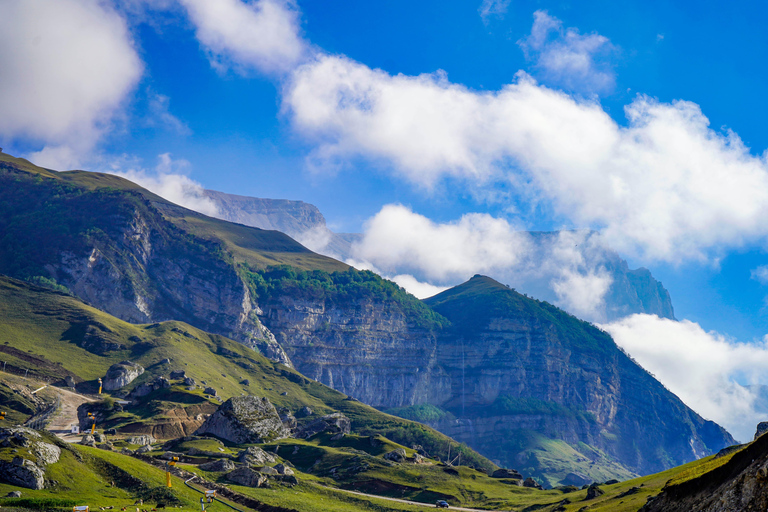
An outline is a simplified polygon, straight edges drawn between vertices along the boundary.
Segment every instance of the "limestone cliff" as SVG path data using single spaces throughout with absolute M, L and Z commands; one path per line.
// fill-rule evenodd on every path
M 575 445 L 587 443 L 606 461 L 614 460 L 633 473 L 649 473 L 699 458 L 734 442 L 722 428 L 698 416 L 625 354 L 607 334 L 549 304 L 530 299 L 486 277 L 478 276 L 425 302 L 451 324 L 423 330 L 413 326 L 404 311 L 391 301 L 357 300 L 343 304 L 317 298 L 282 295 L 263 303 L 263 323 L 268 326 L 302 373 L 381 409 L 431 403 L 446 413 L 443 417 L 430 425 L 484 453 L 503 466 L 521 468 L 542 466 L 520 440 L 531 433 Z
M 0 154 L 0 236 L 4 241 L 0 250 L 0 273 L 65 289 L 88 303 L 124 320 L 136 323 L 181 320 L 204 330 L 230 337 L 257 349 L 274 360 L 291 363 L 270 332 L 260 323 L 258 306 L 242 276 L 242 268 L 284 262 L 343 268 L 347 266 L 315 254 L 283 234 L 244 227 L 212 219 L 169 203 L 128 181 L 114 176 L 76 171 L 60 173 L 36 167 L 23 160 Z M 119 349 L 94 342 L 95 352 Z M 83 326 L 93 335 L 98 338 L 97 326 Z

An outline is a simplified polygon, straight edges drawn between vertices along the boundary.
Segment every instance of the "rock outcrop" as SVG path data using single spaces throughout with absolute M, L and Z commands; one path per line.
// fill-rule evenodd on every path
M 263 487 L 267 485 L 268 480 L 267 476 L 247 466 L 244 466 L 236 469 L 227 474 L 226 477 L 230 482 L 240 485 L 251 487 Z
M 730 512 L 755 511 L 768 509 L 768 435 L 762 435 L 741 450 L 736 452 L 727 463 L 697 477 L 678 484 L 667 484 L 659 495 L 650 501 L 642 508 L 641 512 Z
M 238 454 L 237 460 L 250 466 L 261 466 L 275 462 L 275 457 L 271 454 L 258 447 L 249 447 Z
M 235 464 L 231 461 L 227 459 L 221 459 L 203 464 L 198 467 L 202 470 L 212 472 L 219 472 L 230 471 L 235 469 Z
M 42 469 L 30 460 L 20 457 L 16 457 L 10 462 L 0 461 L 0 479 L 17 486 L 38 490 L 44 488 L 44 473 Z
M 296 435 L 297 438 L 309 438 L 322 432 L 326 432 L 336 434 L 349 434 L 351 431 L 351 422 L 343 413 L 333 413 L 316 419 L 298 428 Z
M 266 397 L 261 398 L 254 396 L 241 396 L 228 399 L 205 422 L 193 435 L 200 435 L 209 434 L 236 444 L 255 443 L 262 443 L 266 441 L 287 437 L 289 433 L 283 425 L 275 408 Z
M 112 391 L 120 389 L 131 383 L 139 376 L 145 372 L 142 366 L 130 361 L 122 361 L 111 366 L 103 379 L 103 389 L 106 391 Z

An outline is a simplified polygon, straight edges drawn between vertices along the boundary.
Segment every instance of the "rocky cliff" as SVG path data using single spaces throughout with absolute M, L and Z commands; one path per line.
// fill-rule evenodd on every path
M 631 473 L 647 474 L 707 455 L 735 442 L 721 427 L 698 416 L 617 347 L 609 335 L 550 305 L 523 296 L 489 278 L 478 276 L 425 302 L 451 323 L 419 330 L 395 304 L 372 300 L 357 300 L 343 305 L 315 298 L 283 295 L 264 303 L 262 321 L 274 333 L 301 372 L 343 392 L 381 408 L 431 404 L 444 413 L 440 419 L 417 418 L 492 457 L 501 466 L 534 469 L 543 465 L 526 441 L 532 435 L 562 441 L 572 446 L 589 445 L 589 450 L 573 456 L 611 465 L 613 460 Z
M 289 364 L 289 360 L 270 332 L 258 320 L 259 308 L 242 276 L 242 269 L 280 263 L 344 269 L 345 265 L 313 253 L 282 233 L 255 229 L 219 221 L 174 205 L 126 180 L 114 176 L 76 171 L 60 173 L 36 167 L 23 160 L 1 154 L 0 159 L 0 240 L 0 273 L 65 289 L 87 302 L 121 319 L 136 323 L 149 323 L 173 319 L 183 321 L 207 331 L 228 336 L 259 350 L 270 358 Z

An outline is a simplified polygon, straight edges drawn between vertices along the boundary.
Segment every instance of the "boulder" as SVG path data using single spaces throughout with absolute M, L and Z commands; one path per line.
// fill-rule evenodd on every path
M 40 441 L 33 444 L 33 452 L 37 459 L 37 464 L 48 465 L 58 462 L 62 450 L 57 446 L 50 443 Z
M 768 421 L 765 422 L 761 422 L 757 424 L 756 432 L 754 438 L 755 440 L 767 431 L 768 431 Z
M 588 487 L 586 496 L 585 501 L 594 499 L 604 494 L 603 490 L 599 488 L 597 484 L 594 483 Z
M 134 445 L 138 445 L 142 446 L 149 445 L 156 443 L 157 441 L 153 436 L 149 435 L 140 435 L 136 436 L 133 436 L 126 439 L 126 443 Z
M 129 395 L 130 398 L 139 398 L 148 395 L 153 392 L 161 389 L 170 387 L 170 381 L 166 378 L 162 376 L 156 377 L 156 379 L 149 383 L 144 383 L 136 387 Z
M 214 461 L 203 464 L 198 467 L 202 470 L 213 472 L 219 472 L 230 471 L 236 468 L 235 464 L 231 461 L 227 459 L 221 459 Z
M 238 454 L 238 461 L 244 463 L 245 463 L 251 466 L 261 466 L 266 464 L 275 462 L 275 457 L 271 454 L 258 447 L 249 447 Z
M 281 475 L 294 475 L 294 471 L 289 467 L 281 463 L 274 466 L 274 469 Z
M 66 375 L 68 376 L 65 376 L 64 380 L 66 387 L 73 388 L 76 386 L 76 382 L 72 376 Z
M 17 456 L 10 463 L 5 461 L 0 461 L 0 479 L 17 486 L 37 490 L 44 489 L 44 473 L 42 469 L 32 461 Z
M 193 435 L 200 435 L 209 434 L 234 444 L 257 443 L 288 437 L 290 433 L 283 425 L 275 408 L 266 397 L 261 398 L 254 396 L 240 396 L 230 398 L 220 406 L 215 413 L 211 415 Z
M 385 454 L 384 457 L 387 461 L 388 460 L 395 462 L 402 462 L 406 460 L 406 451 L 402 448 L 398 448 Z
M 271 476 L 275 476 L 279 474 L 279 473 L 275 468 L 268 466 L 262 466 L 260 467 L 255 467 L 251 468 L 253 469 L 264 475 Z
M 93 435 L 89 434 L 84 434 L 86 435 L 83 435 L 81 440 L 79 444 L 87 446 L 94 446 L 96 445 L 96 441 Z
M 11 491 L 5 496 L 8 498 L 20 498 L 22 495 L 23 494 L 19 491 Z
M 149 445 L 144 445 L 137 449 L 136 452 L 138 454 L 143 454 L 148 452 L 152 450 L 152 447 Z
M 527 477 L 523 482 L 523 486 L 526 487 L 539 489 L 540 490 L 544 488 L 531 477 Z
M 282 422 L 286 429 L 292 430 L 297 427 L 297 421 L 291 412 L 287 409 L 282 409 L 279 413 L 280 418 Z
M 184 384 L 187 386 L 192 387 L 190 386 L 195 386 L 195 381 L 193 378 L 189 377 L 185 377 L 184 380 Z
M 296 438 L 308 438 L 322 432 L 350 434 L 351 428 L 351 422 L 343 413 L 334 413 L 317 419 L 299 428 L 296 434 Z
M 106 373 L 102 383 L 104 391 L 114 391 L 122 388 L 130 383 L 139 376 L 144 373 L 144 368 L 138 364 L 128 361 L 122 361 L 111 366 Z
M 218 396 L 217 390 L 215 388 L 211 387 L 207 387 L 204 389 L 204 393 L 207 394 L 214 396 Z
M 310 416 L 313 414 L 313 410 L 310 407 L 306 406 L 302 406 L 297 412 L 295 416 L 298 418 L 302 418 Z
M 267 477 L 259 472 L 254 470 L 246 466 L 234 470 L 226 475 L 227 480 L 236 484 L 251 487 L 264 487 L 267 483 Z
M 241 385 L 248 386 L 250 385 L 250 380 L 248 379 L 243 379 L 240 383 Z
M 183 379 L 187 376 L 184 370 L 175 370 L 170 373 L 170 379 Z
M 492 473 L 491 478 L 498 478 L 511 479 L 522 480 L 523 478 L 521 474 L 515 469 L 510 469 L 500 468 Z

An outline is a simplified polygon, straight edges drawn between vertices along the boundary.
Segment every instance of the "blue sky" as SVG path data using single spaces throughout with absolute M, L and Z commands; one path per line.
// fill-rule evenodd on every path
M 634 266 L 646 266 L 670 291 L 677 315 L 688 331 L 652 320 L 615 327 L 616 339 L 630 330 L 681 343 L 730 355 L 746 341 L 759 352 L 741 365 L 710 368 L 715 382 L 768 383 L 768 372 L 760 371 L 763 337 L 768 331 L 766 252 L 768 200 L 768 131 L 765 126 L 768 38 L 764 25 L 767 7 L 756 2 L 559 2 L 504 0 L 362 2 L 358 1 L 205 0 L 33 0 L 21 3 L 0 0 L 0 112 L 0 147 L 56 169 L 82 168 L 159 178 L 194 195 L 196 186 L 258 197 L 299 199 L 319 206 L 334 231 L 367 233 L 355 262 L 388 275 L 412 274 L 425 285 L 448 286 L 483 271 L 515 284 L 516 275 L 530 271 L 519 230 L 596 229 L 602 236 L 591 242 L 615 249 Z M 584 292 L 561 297 L 559 304 L 579 314 L 578 301 L 600 298 L 606 278 L 584 252 L 557 261 L 560 283 Z M 627 334 L 626 347 L 664 381 L 664 367 Z M 701 405 L 714 417 L 741 413 L 723 409 L 728 397 Z M 689 402 L 705 400 L 690 389 L 672 389 Z

